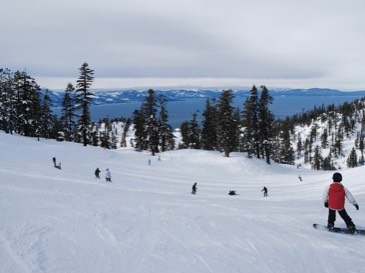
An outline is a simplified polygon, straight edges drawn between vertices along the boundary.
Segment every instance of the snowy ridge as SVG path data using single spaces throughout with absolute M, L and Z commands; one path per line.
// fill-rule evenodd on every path
M 139 153 L 129 149 L 109 150 L 72 143 L 62 143 L 51 140 L 43 140 L 7 135 L 0 131 L 0 246 L 0 258 L 1 272 L 22 273 L 26 272 L 111 273 L 157 272 L 162 273 L 202 273 L 263 272 L 267 273 L 288 272 L 363 272 L 365 255 L 363 249 L 365 237 L 326 233 L 313 229 L 312 223 L 326 223 L 327 211 L 323 206 L 321 198 L 323 189 L 331 180 L 332 172 L 298 169 L 294 166 L 268 165 L 263 161 L 247 159 L 244 155 L 236 153 L 226 159 L 216 152 L 186 150 L 172 151 L 161 154 L 161 161 L 147 153 Z M 347 203 L 347 210 L 358 228 L 365 228 L 365 186 L 363 179 L 364 167 L 342 170 L 344 184 L 353 194 L 360 206 L 359 212 Z M 104 182 L 105 168 L 110 168 L 113 183 Z M 51 160 L 54 155 L 62 165 L 62 170 L 55 169 Z M 93 173 L 97 166 L 102 170 L 101 179 L 96 179 Z M 197 195 L 190 194 L 191 186 L 194 182 L 198 183 Z M 265 184 L 269 190 L 269 196 L 264 198 L 260 191 Z M 228 190 L 236 190 L 238 196 L 228 196 Z M 335 225 L 344 227 L 343 221 L 338 217 Z M 298 175 L 303 176 L 303 181 L 299 183 Z
M 116 103 L 127 103 L 133 101 L 142 102 L 146 95 L 148 90 L 108 90 L 97 89 L 91 90 L 95 95 L 95 97 L 91 104 L 98 105 Z M 274 88 L 269 90 L 271 96 L 276 97 L 278 96 L 283 97 L 320 97 L 343 96 L 356 96 L 358 97 L 365 96 L 365 91 L 361 91 L 345 92 L 337 90 L 320 88 L 300 89 Z M 217 98 L 221 95 L 222 89 L 177 89 L 175 90 L 154 90 L 157 96 L 162 93 L 168 101 L 178 101 L 196 98 Z M 64 91 L 60 90 L 58 91 L 50 91 L 49 94 L 54 104 L 53 106 L 61 106 Z M 245 98 L 249 96 L 250 87 L 245 89 L 234 89 L 233 92 L 236 97 Z
M 356 155 L 357 166 L 363 165 L 363 152 L 359 143 L 363 140 L 364 123 L 365 119 L 364 112 L 364 101 L 360 100 L 351 104 L 352 114 L 345 115 L 337 111 L 326 112 L 314 118 L 307 124 L 299 123 L 294 128 L 294 132 L 291 137 L 291 142 L 293 150 L 295 150 L 296 163 L 306 167 L 316 169 L 313 163 L 313 159 L 316 155 L 316 149 L 322 163 L 327 158 L 331 163 L 335 169 L 339 169 L 348 168 L 347 160 L 351 154 L 353 148 Z M 301 147 L 305 146 L 306 141 L 312 142 L 310 155 L 312 159 L 306 162 L 305 157 L 305 150 L 309 151 L 308 147 L 298 152 L 298 143 L 301 142 Z M 340 145 L 336 144 L 337 139 L 340 139 Z

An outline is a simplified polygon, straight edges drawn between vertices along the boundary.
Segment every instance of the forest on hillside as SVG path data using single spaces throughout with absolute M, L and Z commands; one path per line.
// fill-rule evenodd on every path
M 80 143 L 85 146 L 90 145 L 111 149 L 115 149 L 131 146 L 137 151 L 150 151 L 152 155 L 174 149 L 202 149 L 222 152 L 228 158 L 232 152 L 246 153 L 249 158 L 255 157 L 264 160 L 269 164 L 273 162 L 284 164 L 306 164 L 317 170 L 334 170 L 345 166 L 337 163 L 339 159 L 344 159 L 348 168 L 364 165 L 364 132 L 365 128 L 364 99 L 360 99 L 337 106 L 333 104 L 326 107 L 315 107 L 311 110 L 283 119 L 276 119 L 269 107 L 273 102 L 273 98 L 266 86 L 252 86 L 248 97 L 242 100 L 242 107 L 233 107 L 234 92 L 230 90 L 223 90 L 217 99 L 207 98 L 205 107 L 201 114 L 197 112 L 191 113 L 191 119 L 183 122 L 180 127 L 181 142 L 176 143 L 176 133 L 169 124 L 169 114 L 167 110 L 167 100 L 161 93 L 157 94 L 153 89 L 149 89 L 140 108 L 135 110 L 132 116 L 115 119 L 104 118 L 96 122 L 90 120 L 90 109 L 94 94 L 90 91 L 94 78 L 94 71 L 85 62 L 79 69 L 79 76 L 74 83 L 68 83 L 64 90 L 61 113 L 59 117 L 51 112 L 52 102 L 47 89 L 42 90 L 34 78 L 25 71 L 13 72 L 5 68 L 0 68 L 0 129 L 10 134 L 14 133 L 28 137 L 47 138 Z M 127 141 L 127 133 L 133 134 L 131 140 Z

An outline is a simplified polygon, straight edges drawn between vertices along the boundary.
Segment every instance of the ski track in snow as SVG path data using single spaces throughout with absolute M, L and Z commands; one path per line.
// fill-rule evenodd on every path
M 286 272 L 362 272 L 365 265 L 365 255 L 363 248 L 365 237 L 326 233 L 312 228 L 314 222 L 325 223 L 328 214 L 321 201 L 323 188 L 331 181 L 332 172 L 314 171 L 289 166 L 271 165 L 259 160 L 250 160 L 239 154 L 232 154 L 232 158 L 224 158 L 221 153 L 187 150 L 162 153 L 160 161 L 146 153 L 139 153 L 129 150 L 108 151 L 93 147 L 83 147 L 79 144 L 40 140 L 6 135 L 0 132 L 1 165 L 0 174 L 0 273 L 66 272 L 115 273 L 175 272 L 179 273 Z M 347 210 L 359 228 L 365 228 L 365 218 L 361 208 L 365 201 L 365 186 L 361 180 L 365 168 L 342 170 L 346 186 L 351 190 L 360 205 L 358 212 L 347 203 Z M 103 177 L 106 167 L 111 169 L 113 183 L 107 183 Z M 54 169 L 51 160 L 54 155 L 62 164 L 62 170 Z M 197 195 L 190 195 L 191 187 L 194 182 L 198 183 Z M 263 198 L 261 190 L 264 185 L 269 188 L 269 197 Z M 95 178 L 93 172 L 98 166 L 102 171 L 100 180 Z M 228 190 L 237 190 L 238 196 L 228 196 Z M 344 226 L 343 220 L 337 217 L 336 225 Z M 303 182 L 298 182 L 299 173 L 303 178 Z

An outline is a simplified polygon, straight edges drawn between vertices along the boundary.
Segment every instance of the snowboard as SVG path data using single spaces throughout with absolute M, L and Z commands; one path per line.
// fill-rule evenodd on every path
M 354 232 L 356 233 L 352 233 L 346 228 L 335 227 L 332 229 L 328 229 L 327 226 L 319 224 L 313 224 L 313 226 L 315 229 L 324 230 L 330 232 L 345 234 L 356 235 L 365 235 L 365 230 L 358 229 Z

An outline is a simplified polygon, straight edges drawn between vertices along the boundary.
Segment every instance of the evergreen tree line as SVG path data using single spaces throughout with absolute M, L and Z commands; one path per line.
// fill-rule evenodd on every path
M 76 88 L 72 83 L 68 83 L 65 92 L 62 103 L 62 109 L 60 118 L 53 114 L 51 109 L 52 103 L 49 94 L 49 90 L 45 89 L 43 97 L 40 87 L 32 77 L 25 71 L 17 71 L 14 73 L 8 69 L 4 69 L 0 68 L 0 129 L 11 134 L 16 133 L 24 136 L 48 138 L 70 141 L 81 143 L 85 146 L 91 144 L 96 146 L 103 145 L 107 147 L 113 147 L 114 140 L 110 140 L 110 144 L 106 145 L 103 136 L 99 136 L 99 130 L 97 124 L 91 123 L 90 114 L 90 103 L 93 98 L 93 94 L 89 91 L 94 79 L 93 75 L 95 71 L 91 70 L 86 62 L 79 69 L 80 75 L 76 83 Z
M 243 103 L 243 110 L 241 111 L 238 107 L 234 108 L 232 104 L 234 96 L 232 90 L 224 90 L 217 101 L 213 100 L 207 99 L 205 108 L 202 114 L 202 126 L 199 126 L 198 119 L 198 112 L 193 113 L 190 121 L 183 122 L 180 128 L 183 143 L 179 147 L 195 149 L 214 150 L 222 152 L 227 157 L 233 152 L 247 152 L 249 157 L 254 157 L 265 159 L 269 165 L 272 159 L 278 162 L 282 162 L 275 154 L 279 147 L 280 142 L 276 136 L 275 131 L 276 125 L 274 116 L 268 107 L 273 101 L 266 86 L 261 86 L 259 90 L 253 85 L 248 98 Z
M 180 128 L 183 142 L 179 147 L 196 149 L 213 150 L 224 152 L 226 157 L 231 152 L 246 152 L 249 157 L 264 158 L 269 165 L 270 159 L 275 162 L 285 164 L 294 164 L 296 160 L 303 159 L 304 164 L 310 164 L 313 170 L 335 170 L 343 167 L 335 162 L 342 158 L 350 168 L 365 165 L 364 151 L 365 147 L 365 98 L 356 100 L 352 102 L 346 102 L 341 105 L 316 106 L 311 110 L 280 120 L 276 120 L 268 107 L 273 101 L 264 85 L 259 92 L 254 85 L 249 96 L 243 104 L 243 110 L 235 109 L 231 106 L 233 96 L 230 90 L 223 91 L 217 102 L 208 99 L 202 115 L 202 126 L 198 122 L 198 112 L 193 113 L 191 120 L 183 122 Z M 348 146 L 353 145 L 351 151 L 344 150 L 344 146 Z
M 364 99 L 358 99 L 350 103 L 346 101 L 343 105 L 336 106 L 332 104 L 326 107 L 316 107 L 311 111 L 289 117 L 283 122 L 285 130 L 289 132 L 288 136 L 291 140 L 292 146 L 296 148 L 296 153 L 292 156 L 297 159 L 303 158 L 304 163 L 311 164 L 312 169 L 319 170 L 333 170 L 341 168 L 341 165 L 336 165 L 335 160 L 343 158 L 349 168 L 365 165 L 364 157 L 365 119 L 365 100 Z M 345 151 L 344 149 L 352 146 L 351 151 Z
M 316 107 L 312 110 L 277 121 L 268 106 L 274 101 L 265 85 L 258 88 L 253 86 L 241 110 L 232 106 L 234 96 L 232 90 L 224 90 L 218 99 L 207 99 L 205 107 L 201 115 L 202 121 L 199 125 L 199 111 L 193 113 L 191 119 L 182 123 L 180 128 L 182 140 L 179 148 L 199 149 L 220 151 L 228 158 L 232 152 L 245 152 L 250 157 L 263 158 L 269 165 L 271 160 L 278 163 L 293 164 L 295 160 L 302 159 L 304 163 L 309 164 L 316 170 L 332 170 L 342 167 L 335 164 L 336 159 L 344 158 L 348 168 L 365 164 L 364 154 L 365 122 L 364 99 L 357 100 L 337 106 L 333 105 Z M 149 151 L 154 155 L 159 152 L 175 149 L 175 140 L 172 127 L 168 123 L 167 102 L 163 95 L 157 96 L 153 89 L 149 89 L 140 109 L 134 111 L 132 119 L 112 120 L 105 118 L 96 123 L 90 120 L 90 105 L 93 98 L 90 88 L 94 79 L 94 71 L 85 62 L 79 69 L 80 74 L 75 87 L 71 82 L 66 86 L 62 104 L 61 114 L 59 118 L 51 112 L 52 102 L 47 89 L 43 92 L 34 79 L 24 71 L 12 72 L 8 69 L 0 69 L 0 129 L 11 134 L 15 133 L 26 136 L 58 139 L 111 149 L 127 146 L 126 138 L 128 130 L 132 126 L 135 136 L 131 143 L 137 151 Z M 353 144 L 351 151 L 344 151 L 344 142 Z
M 41 89 L 34 79 L 25 72 L 18 72 L 13 73 L 8 69 L 0 69 L 0 129 L 11 134 L 16 133 L 24 136 L 50 138 L 65 141 L 81 143 L 85 146 L 89 145 L 98 146 L 109 149 L 114 149 L 127 146 L 127 133 L 132 124 L 132 120 L 123 118 L 111 120 L 104 118 L 98 122 L 92 122 L 90 116 L 90 106 L 94 95 L 89 91 L 94 79 L 94 70 L 90 69 L 86 62 L 79 68 L 80 74 L 75 86 L 71 83 L 67 84 L 62 101 L 61 113 L 59 118 L 51 112 L 52 103 L 47 89 L 43 92 L 45 96 L 41 97 Z M 151 89 L 145 99 L 140 110 L 135 110 L 133 118 L 135 137 L 130 143 L 139 151 L 150 150 L 153 154 L 173 149 L 175 145 L 172 127 L 168 123 L 167 101 L 162 95 L 156 97 L 155 92 Z
M 17 71 L 13 73 L 8 69 L 4 69 L 0 68 L 0 128 L 6 132 L 11 134 L 16 133 L 26 136 L 52 138 L 56 138 L 57 134 L 57 118 L 52 113 L 50 108 L 51 104 L 47 89 L 42 97 L 40 87 L 33 78 L 24 71 Z
M 151 151 L 152 155 L 169 150 L 173 150 L 175 146 L 175 142 L 173 133 L 173 129 L 168 123 L 167 99 L 162 95 L 157 97 L 155 92 L 153 89 L 149 89 L 146 97 L 139 110 L 134 110 L 133 117 L 134 133 L 135 137 L 132 141 L 132 144 L 137 151 Z

